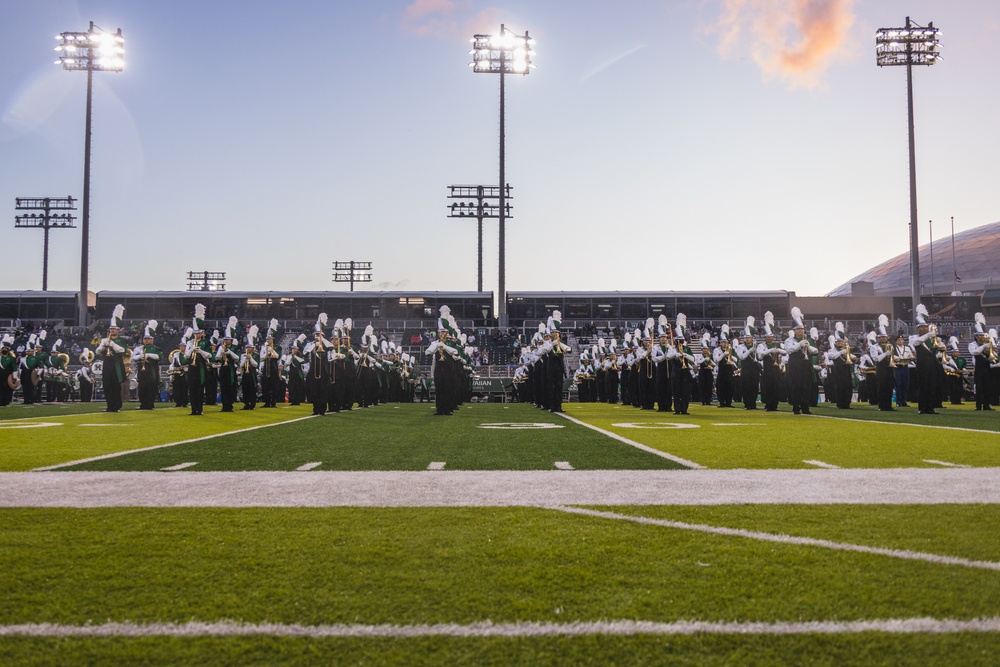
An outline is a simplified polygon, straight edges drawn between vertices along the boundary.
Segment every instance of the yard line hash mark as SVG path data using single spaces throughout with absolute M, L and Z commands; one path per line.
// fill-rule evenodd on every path
M 185 462 L 177 465 L 166 467 L 159 469 L 162 471 L 176 471 L 181 470 L 192 467 L 198 465 L 198 462 Z
M 946 467 L 959 468 L 969 468 L 972 466 L 962 464 L 958 464 L 936 460 L 924 460 L 923 462 L 932 464 Z
M 561 470 L 576 470 L 569 462 L 561 461 L 556 461 L 554 464 L 555 468 Z
M 838 466 L 820 461 L 814 460 L 805 460 L 802 462 L 818 467 L 828 469 L 840 469 L 840 466 Z
M 446 467 L 446 462 L 432 462 L 427 466 L 427 470 L 442 470 Z
M 322 465 L 322 462 L 311 462 L 298 467 L 295 471 L 309 471 L 314 469 Z

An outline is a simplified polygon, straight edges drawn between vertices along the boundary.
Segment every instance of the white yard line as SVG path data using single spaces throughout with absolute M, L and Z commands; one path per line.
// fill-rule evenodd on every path
M 313 414 L 305 417 L 235 430 L 181 441 L 103 455 L 34 469 L 35 472 L 55 470 L 90 462 L 109 459 L 127 455 L 185 444 L 204 441 L 220 437 L 243 433 L 265 428 L 289 424 L 313 418 Z
M 427 470 L 437 471 L 444 470 L 446 466 L 446 462 L 432 462 L 427 466 Z
M 189 468 L 198 465 L 198 462 L 185 462 L 177 465 L 166 467 L 159 469 L 162 471 L 177 471 Z
M 577 424 L 600 433 L 606 436 L 638 449 L 675 462 L 693 469 L 703 469 L 706 467 L 701 465 L 628 439 L 609 431 L 597 427 L 582 421 L 563 413 L 555 413 L 559 416 Z
M 972 466 L 947 462 L 936 460 L 925 460 L 923 462 L 946 467 L 959 468 L 971 468 Z
M 811 416 L 822 419 L 829 419 L 867 424 L 877 424 L 893 426 L 906 426 L 920 428 L 925 428 L 987 434 L 1000 435 L 1000 431 L 995 431 L 989 430 L 937 425 L 933 424 L 919 424 L 903 422 L 895 422 L 849 418 L 815 414 Z M 933 415 L 928 417 L 933 420 Z
M 843 551 L 856 552 L 909 560 L 915 560 L 944 565 L 955 565 L 970 568 L 1000 571 L 1000 562 L 988 561 L 978 561 L 955 557 L 904 550 L 873 547 L 827 540 L 778 534 L 672 521 L 564 506 L 551 506 L 553 510 L 599 518 L 627 521 L 650 525 L 772 542 L 803 546 L 811 546 Z
M 820 461 L 816 460 L 804 460 L 803 462 L 820 468 L 831 469 L 840 469 L 840 466 L 838 466 Z
M 322 462 L 310 462 L 312 463 L 307 463 L 295 469 L 298 471 L 309 471 L 314 469 L 322 465 Z
M 808 634 L 837 635 L 875 632 L 897 634 L 1000 633 L 1000 617 L 987 617 L 966 620 L 923 618 L 848 621 L 736 622 L 685 621 L 665 622 L 627 620 L 555 623 L 535 622 L 495 623 L 489 621 L 467 624 L 370 625 L 352 624 L 312 625 L 226 621 L 173 623 L 139 623 L 127 622 L 79 625 L 40 623 L 0 625 L 0 636 L 61 637 L 135 637 L 168 636 L 176 637 L 243 636 L 399 638 L 444 636 L 455 637 L 533 637 L 603 635 L 620 636 L 645 635 L 793 635 Z
M 569 462 L 561 461 L 557 461 L 554 463 L 554 467 L 559 470 L 576 470 Z

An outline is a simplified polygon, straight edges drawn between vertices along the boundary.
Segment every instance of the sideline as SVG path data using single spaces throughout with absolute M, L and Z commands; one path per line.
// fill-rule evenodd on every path
M 176 637 L 241 636 L 401 638 L 444 636 L 453 637 L 529 637 L 607 635 L 625 636 L 638 635 L 789 635 L 816 634 L 833 635 L 876 632 L 898 634 L 1000 633 L 1000 618 L 988 617 L 968 620 L 919 618 L 853 621 L 757 622 L 717 622 L 695 621 L 658 622 L 629 620 L 561 623 L 534 623 L 528 622 L 414 625 L 365 625 L 357 624 L 311 625 L 271 623 L 258 624 L 230 621 L 171 623 L 150 623 L 114 622 L 80 626 L 44 623 L 0 625 L 0 636 L 61 637 L 136 637 L 167 636 Z
M 33 469 L 32 472 L 39 472 L 50 471 L 100 460 L 104 460 L 137 453 L 203 441 L 225 436 L 237 434 L 280 425 L 285 425 L 312 418 L 316 415 L 307 415 L 309 416 L 283 421 L 250 427 L 233 431 L 226 431 L 221 433 L 180 441 L 108 454 Z
M 1000 431 L 989 430 L 929 424 L 920 424 L 908 422 L 896 422 L 864 419 L 858 418 L 841 417 L 829 415 L 814 414 L 810 416 L 817 418 L 868 424 L 878 424 L 896 426 L 904 426 L 945 430 L 996 435 L 1000 435 Z
M 653 448 L 631 440 L 624 437 L 582 421 L 565 413 L 554 413 L 559 416 L 572 422 L 602 434 L 618 441 L 646 452 L 672 461 L 691 469 L 705 469 L 707 467 L 696 463 Z

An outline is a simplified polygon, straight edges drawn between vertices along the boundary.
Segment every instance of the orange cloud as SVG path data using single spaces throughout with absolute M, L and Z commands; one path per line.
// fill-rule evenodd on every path
M 847 53 L 849 30 L 855 21 L 852 6 L 855 0 L 724 0 L 724 10 L 712 31 L 719 35 L 719 53 L 725 57 L 731 57 L 744 49 L 749 49 L 750 54 L 766 76 L 780 78 L 792 87 L 814 87 L 819 84 L 821 75 L 835 59 Z

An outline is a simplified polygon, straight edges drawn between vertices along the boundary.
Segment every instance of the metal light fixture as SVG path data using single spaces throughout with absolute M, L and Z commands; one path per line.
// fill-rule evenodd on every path
M 82 199 L 82 216 L 81 281 L 79 297 L 79 326 L 87 325 L 89 258 L 90 171 L 91 155 L 93 71 L 104 71 L 121 72 L 124 68 L 124 40 L 120 28 L 114 34 L 97 27 L 91 20 L 88 32 L 63 32 L 55 37 L 61 43 L 54 49 L 61 55 L 54 63 L 62 65 L 66 71 L 87 71 L 87 87 L 83 194 Z

